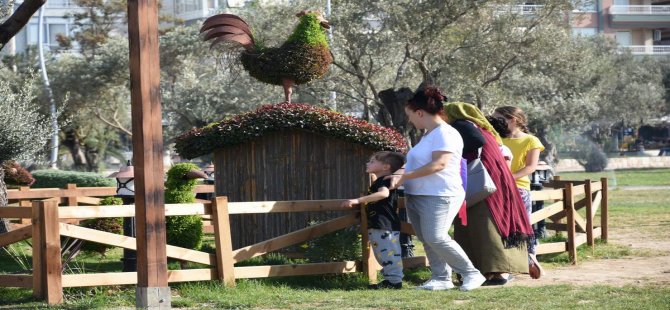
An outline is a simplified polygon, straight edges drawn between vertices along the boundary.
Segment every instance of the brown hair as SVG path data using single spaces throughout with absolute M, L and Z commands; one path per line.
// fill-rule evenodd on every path
M 527 133 L 529 132 L 527 127 L 528 121 L 527 117 L 523 110 L 518 107 L 514 106 L 503 106 L 495 109 L 495 112 L 502 115 L 507 119 L 515 119 L 515 125 L 520 128 L 523 132 Z
M 373 158 L 385 164 L 391 165 L 390 166 L 391 173 L 399 169 L 404 165 L 405 161 L 405 157 L 402 153 L 387 151 L 382 151 L 372 154 Z
M 426 87 L 417 91 L 414 95 L 405 105 L 414 111 L 423 110 L 432 115 L 442 114 L 444 108 L 444 103 L 447 99 L 445 95 L 438 88 L 434 86 L 426 86 Z
M 491 115 L 490 115 L 486 117 L 486 118 L 492 126 L 496 132 L 500 135 L 501 138 L 505 138 L 509 137 L 511 133 L 508 127 L 507 128 L 507 123 L 504 117 L 499 117 Z

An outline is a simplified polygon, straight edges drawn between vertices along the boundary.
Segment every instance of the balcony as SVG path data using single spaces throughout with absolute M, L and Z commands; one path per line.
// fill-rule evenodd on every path
M 670 5 L 613 5 L 609 11 L 611 26 L 614 28 L 628 28 L 632 27 L 639 28 L 649 28 L 670 27 Z
M 628 50 L 634 55 L 659 56 L 663 56 L 670 55 L 670 45 L 631 45 L 627 46 L 621 46 L 621 49 Z
M 508 13 L 512 14 L 529 15 L 534 15 L 545 6 L 543 5 L 502 5 L 497 7 L 496 13 L 501 14 Z

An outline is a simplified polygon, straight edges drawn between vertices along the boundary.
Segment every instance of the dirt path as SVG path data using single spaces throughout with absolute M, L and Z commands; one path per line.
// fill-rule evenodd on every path
M 578 285 L 610 285 L 614 286 L 635 285 L 670 285 L 670 255 L 662 256 L 640 257 L 630 257 L 618 259 L 603 259 L 579 262 L 576 266 L 569 266 L 547 269 L 544 276 L 536 280 L 531 279 L 528 275 L 517 275 L 509 285 L 534 286 L 563 284 Z M 638 232 L 628 231 L 624 229 L 610 231 L 610 242 L 630 246 L 634 248 L 670 251 L 670 238 L 666 237 L 660 240 L 651 240 Z

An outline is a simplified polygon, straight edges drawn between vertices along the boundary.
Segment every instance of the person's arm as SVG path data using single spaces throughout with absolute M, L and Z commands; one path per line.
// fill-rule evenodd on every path
M 357 204 L 363 204 L 371 202 L 375 202 L 383 199 L 389 197 L 391 191 L 386 187 L 381 187 L 378 191 L 372 194 L 361 197 L 354 199 L 350 199 L 342 202 L 341 207 L 351 207 Z
M 525 166 L 512 174 L 515 180 L 529 175 L 535 171 L 539 160 L 539 156 L 541 151 L 540 148 L 535 148 L 528 151 L 526 158 Z
M 445 151 L 433 151 L 432 154 L 432 161 L 429 163 L 411 172 L 402 174 L 399 178 L 393 177 L 392 182 L 391 188 L 394 189 L 402 185 L 405 181 L 422 177 L 432 174 L 445 169 L 453 153 Z M 393 184 L 393 182 L 396 178 L 397 180 L 396 184 Z

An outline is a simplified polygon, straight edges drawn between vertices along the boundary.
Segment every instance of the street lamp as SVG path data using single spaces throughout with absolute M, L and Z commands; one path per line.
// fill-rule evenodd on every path
M 214 184 L 215 175 L 215 171 L 213 163 L 211 163 L 203 169 L 203 172 L 207 175 L 207 179 L 205 179 L 205 183 L 210 184 Z
M 132 205 L 135 201 L 134 172 L 134 168 L 129 159 L 125 166 L 121 166 L 118 172 L 115 172 L 109 175 L 108 178 L 115 178 L 117 183 L 116 196 L 122 199 L 124 205 Z M 137 271 L 136 256 L 136 251 L 130 250 L 124 248 L 122 262 L 123 260 L 123 272 L 132 272 Z M 124 236 L 135 237 L 135 217 L 123 217 L 123 228 Z

